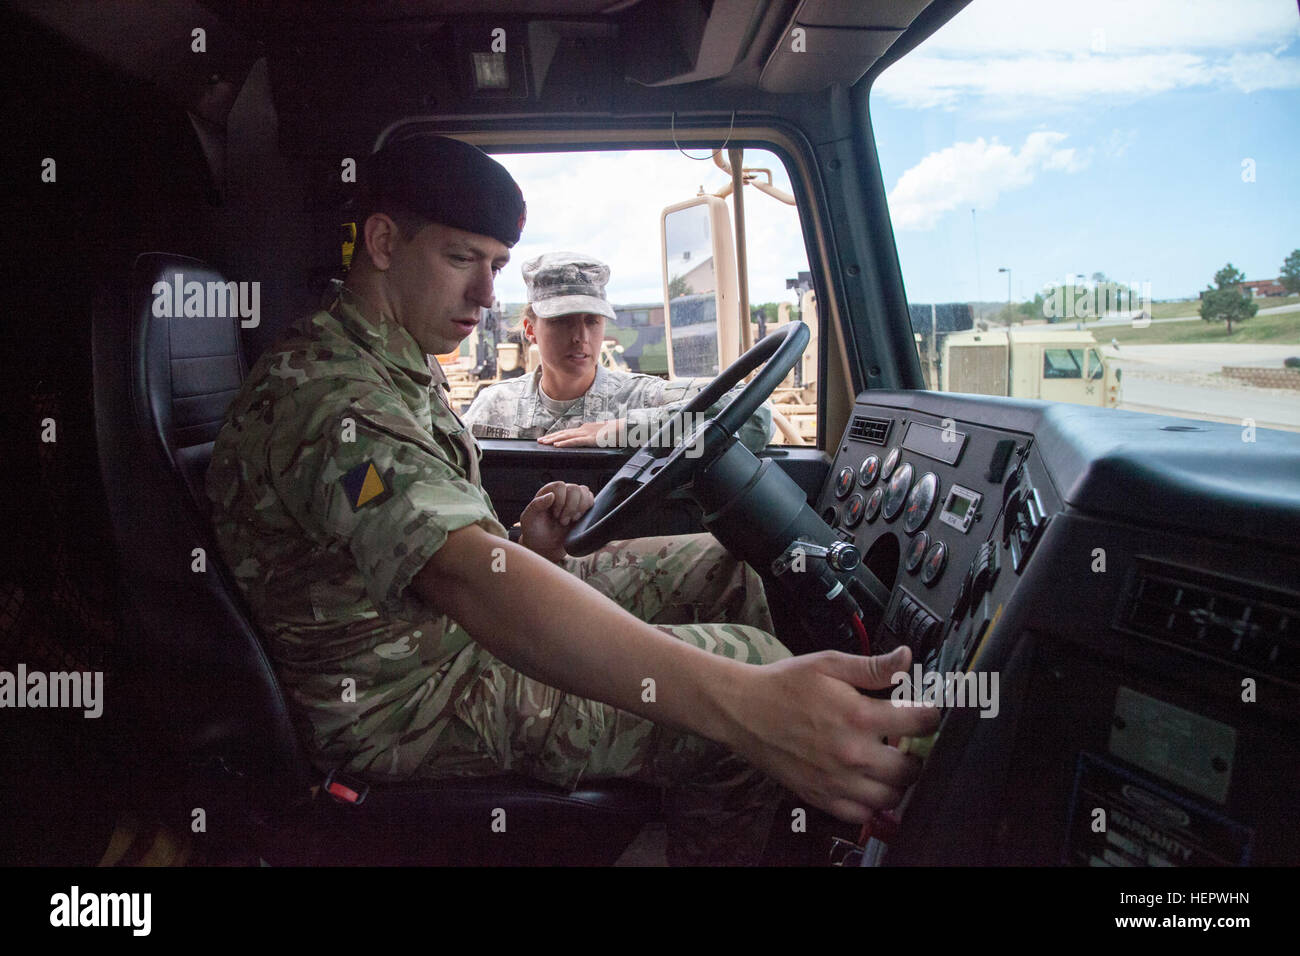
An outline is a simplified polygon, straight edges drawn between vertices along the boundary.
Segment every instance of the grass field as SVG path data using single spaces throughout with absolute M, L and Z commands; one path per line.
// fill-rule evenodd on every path
M 1199 314 L 1199 300 L 1172 302 L 1157 302 L 1152 305 L 1152 318 L 1157 319 L 1179 317 Z M 1261 309 L 1300 304 L 1300 295 L 1280 298 L 1263 298 L 1256 300 Z
M 1252 344 L 1300 344 L 1300 311 L 1274 315 L 1257 315 L 1242 323 L 1234 323 L 1233 334 L 1229 336 L 1223 323 L 1212 324 L 1201 321 L 1178 323 L 1153 324 L 1144 329 L 1136 329 L 1126 326 L 1116 326 L 1096 329 L 1095 333 L 1099 341 L 1108 341 L 1112 337 L 1122 344 L 1140 345 L 1195 344 L 1203 343 Z M 1271 300 L 1268 305 L 1287 304 L 1287 300 Z M 1154 306 L 1155 318 L 1159 318 L 1160 304 Z

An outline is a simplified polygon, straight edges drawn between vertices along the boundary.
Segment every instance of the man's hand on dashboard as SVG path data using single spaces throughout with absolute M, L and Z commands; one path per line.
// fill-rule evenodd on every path
M 587 486 L 555 481 L 543 486 L 525 509 L 520 518 L 520 544 L 553 562 L 562 561 L 565 556 L 564 541 L 570 527 L 591 508 L 594 502 L 594 495 Z
M 899 803 L 907 787 L 919 775 L 922 761 L 882 742 L 887 737 L 928 735 L 938 728 L 941 714 L 932 706 L 899 707 L 890 700 L 865 697 L 856 690 L 890 688 L 892 675 L 910 667 L 911 651 L 904 645 L 888 655 L 867 658 L 831 651 L 795 657 L 747 670 L 746 679 L 735 695 L 738 738 L 727 741 L 734 750 L 804 799 L 844 821 L 858 823 L 869 821 L 872 811 L 892 808 Z
M 625 419 L 610 420 L 591 422 L 579 426 L 550 433 L 539 437 L 538 442 L 559 447 L 621 447 L 624 433 Z

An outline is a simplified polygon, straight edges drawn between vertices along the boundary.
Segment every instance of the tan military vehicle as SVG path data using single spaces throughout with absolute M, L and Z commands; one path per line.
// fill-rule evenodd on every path
M 942 391 L 1030 398 L 1112 408 L 1118 407 L 1121 397 L 1120 370 L 1105 359 L 1091 331 L 1040 327 L 976 329 L 948 334 L 943 340 L 940 380 Z
M 792 207 L 794 198 L 773 185 L 770 169 L 743 167 L 743 150 L 731 149 L 728 162 L 717 149 L 712 156 L 717 167 L 732 176 L 732 181 L 714 194 L 701 193 L 695 197 L 666 207 L 661 214 L 662 262 L 669 378 L 715 376 L 756 343 L 757 327 L 753 321 L 740 319 L 749 313 L 743 186 L 750 186 Z M 800 319 L 809 326 L 810 343 L 796 367 L 772 395 L 773 419 L 772 444 L 802 445 L 816 443 L 816 397 L 818 332 L 815 291 L 806 288 L 801 295 Z M 777 322 L 765 330 L 770 335 L 790 322 L 789 306 L 783 302 Z M 734 234 L 732 214 L 725 200 L 730 195 L 734 212 Z

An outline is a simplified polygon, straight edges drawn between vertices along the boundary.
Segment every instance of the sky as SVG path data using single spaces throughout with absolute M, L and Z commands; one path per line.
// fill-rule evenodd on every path
M 1023 302 L 1046 285 L 1100 272 L 1122 283 L 1148 284 L 1153 300 L 1194 298 L 1229 261 L 1252 279 L 1277 277 L 1283 259 L 1300 245 L 1300 13 L 1295 0 L 976 0 L 928 40 L 881 74 L 870 93 L 871 114 L 908 298 L 913 302 L 994 301 L 1007 299 L 1009 268 L 1012 299 Z M 546 154 L 496 154 L 521 184 L 528 206 L 528 225 L 496 287 L 502 302 L 525 301 L 520 264 L 544 251 L 569 250 L 593 255 L 611 264 L 609 296 L 614 303 L 661 302 L 660 213 L 665 206 L 723 186 L 729 179 L 697 148 L 698 162 L 675 150 Z M 753 189 L 746 190 L 751 302 L 797 300 L 784 281 L 808 267 L 796 210 Z M 774 155 L 747 149 L 745 166 L 769 168 L 777 185 L 789 192 L 786 172 Z
M 526 302 L 521 264 L 543 253 L 562 250 L 590 254 L 611 267 L 607 297 L 616 304 L 663 302 L 660 216 L 665 207 L 696 197 L 702 187 L 711 194 L 731 181 L 704 149 L 668 150 L 540 154 L 494 154 L 516 179 L 525 195 L 528 217 L 520 243 L 511 251 L 511 261 L 496 282 L 496 296 L 503 302 Z M 808 268 L 797 210 L 747 186 L 745 204 L 751 302 L 796 302 L 795 292 L 785 290 L 785 280 Z M 771 169 L 774 184 L 789 193 L 791 183 L 776 155 L 753 149 L 745 151 L 745 167 Z
M 1300 246 L 1300 13 L 1294 0 L 1055 0 L 976 0 L 918 48 L 882 73 L 871 90 L 871 113 L 905 282 L 911 302 L 1006 299 L 1009 267 L 1012 299 L 1023 301 L 1049 283 L 1098 272 L 1123 282 L 1149 282 L 1154 300 L 1194 297 L 1229 260 L 1250 279 L 1276 277 L 1285 255 Z

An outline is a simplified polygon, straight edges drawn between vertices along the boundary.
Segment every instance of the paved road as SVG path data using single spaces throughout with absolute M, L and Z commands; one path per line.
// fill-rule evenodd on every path
M 1281 367 L 1287 357 L 1300 356 L 1300 345 L 1203 343 L 1179 345 L 1126 345 L 1121 343 L 1118 349 L 1105 344 L 1102 350 L 1108 359 L 1113 358 L 1125 368 L 1137 372 L 1146 369 L 1173 372 L 1210 374 L 1219 372 L 1223 366 L 1248 366 Z
M 1236 423 L 1242 423 L 1249 418 L 1258 426 L 1300 432 L 1300 392 L 1290 392 L 1290 397 L 1284 397 L 1281 390 L 1252 390 L 1248 393 L 1231 390 L 1213 390 L 1202 387 L 1127 377 L 1123 384 L 1123 400 L 1120 409 Z M 1264 394 L 1258 392 L 1278 392 L 1278 395 Z
M 1236 383 L 1217 374 L 1224 365 L 1280 367 L 1284 358 L 1300 353 L 1298 346 L 1197 344 L 1160 346 L 1106 346 L 1101 350 L 1122 369 L 1123 409 L 1238 423 L 1249 417 L 1259 426 L 1300 432 L 1300 391 L 1262 388 Z

